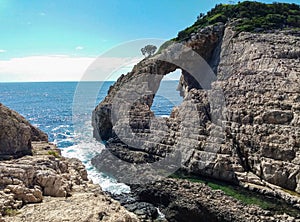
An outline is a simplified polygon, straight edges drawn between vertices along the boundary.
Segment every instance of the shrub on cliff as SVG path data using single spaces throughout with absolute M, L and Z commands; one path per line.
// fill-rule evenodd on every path
M 237 19 L 239 20 L 235 27 L 237 31 L 246 31 L 251 32 L 260 30 L 261 31 L 273 29 L 280 29 L 288 27 L 296 28 L 300 28 L 300 6 L 296 4 L 278 3 L 268 4 L 257 2 L 244 1 L 235 5 L 223 4 L 218 4 L 204 16 L 198 16 L 198 19 L 193 25 L 178 33 L 176 40 L 179 41 L 186 39 L 191 33 L 195 32 L 200 28 L 211 25 L 221 22 L 225 23 L 230 20 Z
M 149 57 L 153 55 L 157 49 L 158 48 L 154 45 L 147 45 L 141 49 L 142 54 L 146 57 Z

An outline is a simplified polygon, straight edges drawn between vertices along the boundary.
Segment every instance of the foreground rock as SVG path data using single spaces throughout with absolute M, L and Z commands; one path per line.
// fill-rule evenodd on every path
M 71 159 L 62 157 L 55 146 L 46 142 L 33 142 L 32 147 L 33 156 L 25 156 L 18 159 L 4 161 L 0 161 L 0 211 L 1 215 L 6 216 L 1 220 L 8 221 L 38 221 L 97 221 L 101 220 L 106 221 L 138 221 L 136 216 L 128 212 L 115 201 L 103 193 L 100 187 L 89 182 L 87 177 L 87 173 L 83 164 L 77 159 Z
M 144 222 L 165 222 L 167 221 L 162 214 L 161 216 L 158 208 L 151 203 L 144 201 L 142 201 L 136 193 L 130 192 L 132 193 L 120 194 L 111 194 L 113 199 L 116 200 L 124 207 L 129 211 L 133 213 L 138 216 L 139 219 Z
M 89 184 L 81 191 L 76 191 L 71 197 L 65 198 L 58 198 L 44 197 L 43 202 L 39 204 L 35 204 L 27 205 L 20 210 L 19 210 L 17 215 L 13 217 L 7 218 L 7 221 L 22 222 L 33 221 L 60 222 L 64 221 L 93 222 L 103 221 L 118 222 L 130 222 L 139 221 L 135 216 L 127 211 L 116 201 L 107 196 L 96 186 Z
M 26 155 L 31 154 L 31 148 L 32 150 L 31 141 L 48 141 L 48 136 L 37 128 L 31 125 L 26 119 L 16 112 L 11 110 L 0 103 L 0 159 L 7 159 L 19 157 Z
M 287 215 L 277 215 L 253 205 L 245 205 L 239 201 L 226 195 L 221 191 L 213 190 L 204 184 L 192 183 L 184 180 L 166 179 L 164 180 L 155 182 L 147 185 L 133 186 L 133 191 L 137 196 L 140 201 L 149 202 L 160 208 L 165 215 L 166 219 L 171 222 L 173 221 L 190 222 L 195 221 L 199 222 L 236 221 L 242 222 L 246 220 L 249 221 L 265 222 L 270 221 L 299 221 L 300 218 L 297 219 Z

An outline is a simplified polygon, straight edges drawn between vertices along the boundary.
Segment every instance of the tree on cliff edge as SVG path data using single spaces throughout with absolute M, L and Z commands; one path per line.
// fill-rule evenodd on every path
M 141 49 L 142 54 L 146 57 L 149 57 L 153 55 L 157 49 L 158 48 L 154 45 L 146 45 L 145 47 Z

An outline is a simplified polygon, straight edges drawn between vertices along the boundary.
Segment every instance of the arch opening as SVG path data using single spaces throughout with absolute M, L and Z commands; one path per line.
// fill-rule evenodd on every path
M 157 117 L 169 117 L 174 107 L 179 105 L 182 103 L 183 99 L 180 94 L 178 90 L 179 81 L 182 74 L 182 70 L 178 68 L 176 70 L 165 75 L 160 83 L 159 88 L 154 98 L 153 103 L 151 107 L 151 109 Z

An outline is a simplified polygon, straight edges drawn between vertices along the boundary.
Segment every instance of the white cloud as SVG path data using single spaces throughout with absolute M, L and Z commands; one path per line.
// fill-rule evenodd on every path
M 30 57 L 18 58 L 14 58 L 10 60 L 6 60 L 0 61 L 0 81 L 74 81 L 79 80 L 81 76 L 87 68 L 96 58 L 89 58 L 87 57 L 79 58 L 64 56 L 32 56 Z
M 6 50 L 2 49 L 0 49 L 0 53 L 3 53 L 8 52 Z
M 34 56 L 19 58 L 15 58 L 8 60 L 0 60 L 0 82 L 25 81 L 25 82 L 46 81 L 78 81 L 82 80 L 89 81 L 114 80 L 118 77 L 111 74 L 129 64 L 133 64 L 125 70 L 129 71 L 132 67 L 134 63 L 138 62 L 140 58 L 117 58 L 109 57 L 111 58 L 79 57 L 72 57 L 64 55 L 57 55 L 53 56 Z
M 79 50 L 83 50 L 85 48 L 81 46 L 78 46 L 74 49 Z

